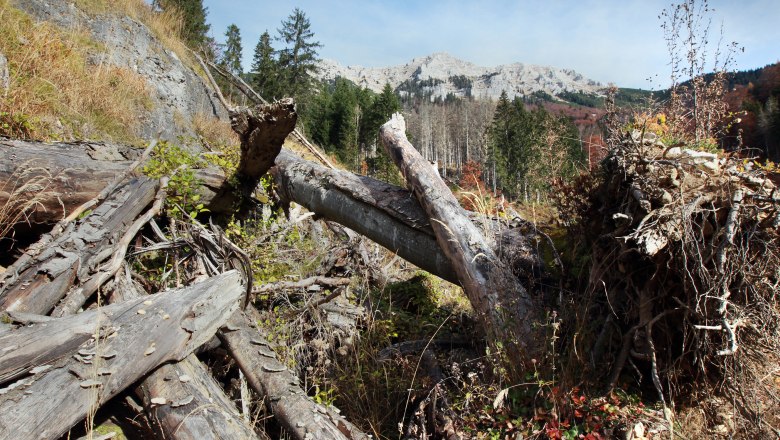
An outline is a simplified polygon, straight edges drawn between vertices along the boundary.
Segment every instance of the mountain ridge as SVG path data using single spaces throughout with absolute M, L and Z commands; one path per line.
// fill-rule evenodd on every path
M 429 95 L 433 98 L 444 98 L 450 94 L 460 97 L 468 96 L 495 99 L 505 90 L 510 98 L 517 96 L 525 96 L 538 92 L 544 92 L 554 96 L 562 92 L 578 92 L 602 95 L 604 87 L 598 82 L 587 78 L 572 69 L 526 64 L 520 62 L 489 67 L 481 66 L 455 57 L 446 52 L 437 52 L 426 56 L 417 57 L 402 65 L 383 67 L 344 66 L 334 60 L 326 59 L 320 61 L 318 77 L 322 80 L 333 80 L 337 77 L 343 77 L 362 87 L 378 92 L 388 83 L 402 94 L 421 94 Z

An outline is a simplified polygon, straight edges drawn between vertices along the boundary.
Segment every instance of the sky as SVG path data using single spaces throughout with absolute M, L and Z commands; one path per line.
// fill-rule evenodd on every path
M 282 23 L 297 6 L 307 15 L 316 38 L 322 45 L 318 55 L 348 65 L 375 67 L 401 65 L 415 58 L 438 52 L 447 52 L 456 57 L 484 67 L 518 62 L 573 69 L 587 77 L 603 84 L 649 89 L 666 88 L 670 80 L 669 56 L 659 16 L 664 9 L 670 8 L 672 0 L 468 0 L 204 0 L 213 38 L 223 43 L 225 31 L 230 24 L 236 24 L 240 29 L 243 47 L 243 68 L 249 71 L 255 46 L 264 30 L 275 38 Z M 745 51 L 736 53 L 734 67 L 738 70 L 757 68 L 780 61 L 780 0 L 710 0 L 711 46 L 715 46 L 723 30 L 723 45 L 735 40 Z M 282 42 L 272 41 L 275 48 L 281 47 Z

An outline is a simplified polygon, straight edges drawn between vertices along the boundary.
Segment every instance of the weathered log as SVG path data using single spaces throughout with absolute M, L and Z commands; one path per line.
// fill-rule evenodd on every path
M 330 169 L 315 163 L 301 159 L 287 150 L 283 150 L 276 158 L 276 164 L 271 170 L 278 193 L 284 200 L 297 202 L 316 214 L 341 224 L 367 237 L 415 265 L 454 284 L 459 282 L 452 265 L 436 242 L 434 231 L 427 215 L 410 191 L 369 177 L 356 175 L 342 170 Z M 520 228 L 512 228 L 493 219 L 476 214 L 461 211 L 478 223 L 489 236 L 493 249 L 506 264 L 511 267 L 516 275 L 528 278 L 539 271 L 544 264 Z
M 283 364 L 279 362 L 269 343 L 260 333 L 251 319 L 243 312 L 239 311 L 231 317 L 227 325 L 220 330 L 218 335 L 232 355 L 246 377 L 249 384 L 256 392 L 265 397 L 270 410 L 291 437 L 298 440 L 313 439 L 367 439 L 369 438 L 331 408 L 320 405 L 311 400 L 300 387 L 298 378 Z
M 130 243 L 140 230 L 144 226 L 162 211 L 162 207 L 165 199 L 168 180 L 165 176 L 160 181 L 161 187 L 156 196 L 152 207 L 132 223 L 124 233 L 119 241 L 112 244 L 112 257 L 108 264 L 98 270 L 88 278 L 80 281 L 79 285 L 73 286 L 62 301 L 53 311 L 51 315 L 55 317 L 59 317 L 77 312 L 87 300 L 93 294 L 109 279 L 113 277 L 123 264 L 127 249 Z
M 341 224 L 365 236 L 419 267 L 449 281 L 458 282 L 452 266 L 442 253 L 433 236 L 427 219 L 417 203 L 407 190 L 367 177 L 359 176 L 345 171 L 332 169 L 301 159 L 284 149 L 277 157 L 276 164 L 271 170 L 279 195 L 284 199 L 298 203 L 319 215 Z
M 209 373 L 208 368 L 192 353 L 183 360 L 171 365 L 163 365 L 149 375 L 139 387 L 147 413 L 161 426 L 166 438 L 177 440 L 205 440 L 256 439 L 260 438 L 251 428 L 238 412 L 235 405 L 225 393 L 223 389 Z
M 132 180 L 120 187 L 114 195 L 95 209 L 90 215 L 68 226 L 66 231 L 53 241 L 43 237 L 38 243 L 46 243 L 45 247 L 33 245 L 27 255 L 8 268 L 0 285 L 0 310 L 16 311 L 41 314 L 47 314 L 72 286 L 76 278 L 83 280 L 104 260 L 114 253 L 114 246 L 140 213 L 154 198 L 158 182 L 143 177 Z
M 509 367 L 518 371 L 530 360 L 529 354 L 540 341 L 534 335 L 533 324 L 539 309 L 523 286 L 489 246 L 481 232 L 470 220 L 444 182 L 407 139 L 405 133 L 405 122 L 399 113 L 380 128 L 380 137 L 385 149 L 401 171 L 412 191 L 430 219 L 438 244 L 452 264 L 459 280 L 474 309 L 489 342 L 497 347 L 503 347 L 509 355 Z
M 71 143 L 47 143 L 17 140 L 0 139 L 0 207 L 5 206 L 21 183 L 16 178 L 28 170 L 25 180 L 35 176 L 50 177 L 48 189 L 49 197 L 44 198 L 27 213 L 26 220 L 35 223 L 52 223 L 59 220 L 76 207 L 89 200 L 99 193 L 139 155 L 142 151 L 131 147 L 112 144 L 87 142 Z M 15 196 L 30 197 L 30 193 Z
M 238 308 L 243 289 L 237 272 L 232 271 L 184 289 L 175 290 L 112 305 L 29 327 L 25 327 L 0 335 L 0 346 L 17 348 L 0 352 L 0 365 L 29 365 L 31 360 L 43 355 L 40 347 L 51 349 L 44 341 L 66 334 L 85 335 L 89 338 L 77 351 L 32 371 L 33 375 L 16 381 L 0 392 L 0 438 L 28 439 L 57 438 L 95 409 L 162 363 L 182 359 L 211 338 Z
M 255 439 L 260 438 L 238 413 L 237 408 L 194 353 L 174 364 L 162 365 L 146 377 L 136 391 L 142 399 L 148 415 L 160 426 L 166 438 L 177 440 L 204 440 Z M 132 282 L 128 272 L 126 276 L 117 276 L 117 286 L 109 299 L 113 302 L 133 299 L 146 295 Z

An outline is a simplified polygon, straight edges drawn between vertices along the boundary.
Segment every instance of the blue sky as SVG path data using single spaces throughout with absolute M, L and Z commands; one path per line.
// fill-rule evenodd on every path
M 274 38 L 282 21 L 298 6 L 310 19 L 312 29 L 322 45 L 320 57 L 333 59 L 343 64 L 377 67 L 403 64 L 413 58 L 443 51 L 485 67 L 517 62 L 571 68 L 594 80 L 624 87 L 658 88 L 667 86 L 669 81 L 668 55 L 658 15 L 671 4 L 671 0 L 626 0 L 622 1 L 574 0 L 384 0 L 204 0 L 213 37 L 222 42 L 227 25 L 234 23 L 240 28 L 244 52 L 243 67 L 249 69 L 254 48 L 261 34 L 267 29 Z M 724 41 L 737 41 L 746 51 L 736 54 L 736 69 L 749 69 L 780 61 L 780 0 L 710 0 L 713 43 L 719 38 L 721 24 L 724 29 Z

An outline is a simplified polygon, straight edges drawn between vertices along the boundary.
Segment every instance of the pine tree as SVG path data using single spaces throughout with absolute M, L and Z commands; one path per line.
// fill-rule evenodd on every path
M 229 72 L 239 76 L 244 72 L 241 65 L 242 47 L 240 31 L 238 27 L 234 24 L 229 25 L 225 34 L 226 40 L 220 63 L 221 66 Z
M 269 34 L 266 30 L 261 36 L 255 48 L 251 70 L 251 82 L 254 90 L 266 99 L 270 101 L 278 97 L 277 92 L 278 63 L 274 57 L 274 52 Z
M 165 10 L 173 8 L 177 9 L 182 15 L 184 23 L 182 31 L 182 37 L 187 45 L 195 49 L 200 49 L 207 45 L 210 41 L 207 34 L 210 28 L 206 21 L 207 8 L 203 7 L 202 0 L 154 0 L 153 6 Z
M 303 11 L 296 7 L 292 14 L 282 23 L 282 27 L 278 31 L 278 39 L 288 46 L 279 51 L 279 62 L 283 89 L 283 93 L 295 97 L 300 102 L 304 102 L 310 93 L 313 79 L 313 74 L 316 70 L 317 56 L 317 49 L 323 46 L 319 42 L 313 40 L 314 34 L 311 30 L 310 22 Z
M 241 64 L 242 48 L 240 30 L 235 24 L 229 25 L 225 34 L 226 39 L 218 64 L 222 69 L 237 76 L 241 76 L 243 72 Z M 228 98 L 235 102 L 236 101 L 238 92 L 232 81 L 219 77 L 217 81 L 221 89 L 226 92 Z

